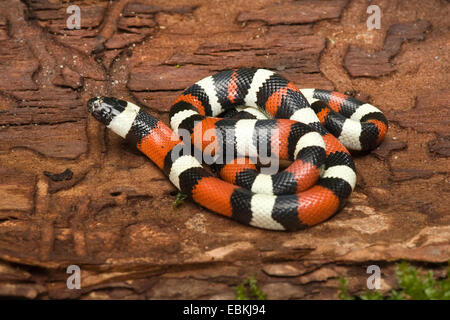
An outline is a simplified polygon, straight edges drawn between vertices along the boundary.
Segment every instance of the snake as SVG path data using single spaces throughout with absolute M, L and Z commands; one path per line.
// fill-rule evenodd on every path
M 264 229 L 295 231 L 318 224 L 330 218 L 344 207 L 356 184 L 356 169 L 350 152 L 369 152 L 381 143 L 388 129 L 388 122 L 381 110 L 371 104 L 360 101 L 351 96 L 334 91 L 319 89 L 298 89 L 295 84 L 274 71 L 258 68 L 242 68 L 222 71 L 202 79 L 186 89 L 175 101 L 169 111 L 170 127 L 138 105 L 128 101 L 112 97 L 98 96 L 89 99 L 86 106 L 93 117 L 137 148 L 165 173 L 173 185 L 199 205 L 243 224 Z M 280 169 L 283 162 L 288 165 Z

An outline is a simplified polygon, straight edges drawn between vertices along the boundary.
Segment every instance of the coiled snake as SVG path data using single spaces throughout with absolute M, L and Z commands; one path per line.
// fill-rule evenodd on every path
M 170 111 L 170 125 L 172 129 L 131 102 L 108 97 L 96 97 L 89 100 L 88 109 L 94 117 L 116 133 L 134 144 L 160 168 L 177 188 L 202 206 L 245 224 L 272 230 L 296 230 L 322 222 L 341 209 L 355 187 L 356 177 L 354 163 L 347 149 L 365 151 L 373 149 L 381 142 L 387 131 L 388 123 L 382 112 L 374 106 L 336 92 L 314 89 L 298 89 L 295 85 L 276 73 L 265 69 L 239 69 L 224 71 L 202 79 L 187 89 L 177 98 Z M 278 159 L 291 160 L 291 164 L 283 171 L 271 172 L 267 164 L 277 163 Z M 202 165 L 201 161 L 209 163 L 220 178 Z

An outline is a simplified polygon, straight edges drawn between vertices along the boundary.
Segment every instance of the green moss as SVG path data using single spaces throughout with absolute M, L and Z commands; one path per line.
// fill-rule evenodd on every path
M 173 202 L 173 209 L 175 209 L 181 205 L 188 196 L 187 195 L 180 192 L 179 191 L 175 198 Z
M 236 300 L 248 300 L 247 291 L 244 284 L 242 283 L 236 287 L 234 288 L 235 292 L 235 296 Z
M 340 290 L 338 294 L 338 298 L 345 300 L 353 300 L 357 299 L 364 300 L 450 300 L 450 268 L 448 269 L 446 277 L 444 279 L 436 280 L 432 271 L 425 272 L 422 270 L 414 267 L 405 262 L 396 265 L 396 276 L 399 289 L 384 294 L 376 291 L 366 291 L 363 295 L 352 296 L 348 294 L 347 281 L 344 277 L 340 278 Z
M 399 286 L 403 291 L 407 298 L 417 300 L 450 300 L 450 281 L 449 277 L 450 273 L 450 267 L 447 271 L 447 274 L 445 278 L 440 280 L 436 280 L 432 271 L 429 271 L 424 275 L 422 270 L 413 267 L 406 263 L 402 263 L 397 267 L 396 275 Z
M 344 300 L 355 300 L 355 297 L 348 294 L 348 280 L 343 277 L 340 277 L 339 282 L 340 283 L 339 287 L 339 291 L 338 295 L 339 299 Z
M 256 279 L 253 275 L 240 283 L 239 285 L 235 287 L 236 300 L 267 300 L 267 296 L 259 287 Z

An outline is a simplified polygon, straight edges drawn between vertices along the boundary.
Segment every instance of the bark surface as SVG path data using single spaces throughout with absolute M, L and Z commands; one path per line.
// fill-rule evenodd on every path
M 374 1 L 382 10 L 381 29 L 367 30 L 367 1 L 280 1 L 264 0 L 250 1 L 164 0 L 70 1 L 81 8 L 81 30 L 67 29 L 67 1 L 43 0 L 32 1 L 4 0 L 0 5 L 0 296 L 39 299 L 47 298 L 188 299 L 234 298 L 233 287 L 253 274 L 270 299 L 308 299 L 337 298 L 338 278 L 343 276 L 349 279 L 351 293 L 366 289 L 367 265 L 378 264 L 383 272 L 382 291 L 395 287 L 393 268 L 397 261 L 406 260 L 442 271 L 450 258 L 449 165 L 450 145 L 450 93 L 448 78 L 449 5 L 447 1 Z M 358 179 L 356 189 L 345 208 L 330 220 L 308 230 L 292 233 L 271 232 L 244 226 L 214 214 L 187 200 L 177 210 L 172 207 L 176 191 L 167 178 L 146 158 L 88 116 L 86 101 L 96 95 L 114 96 L 138 103 L 166 122 L 171 104 L 182 90 L 204 77 L 224 68 L 259 67 L 275 70 L 303 88 L 336 89 L 376 105 L 388 116 L 390 127 L 386 139 L 378 149 L 369 154 L 355 156 Z M 66 268 L 74 263 L 82 269 L 81 290 L 68 290 Z

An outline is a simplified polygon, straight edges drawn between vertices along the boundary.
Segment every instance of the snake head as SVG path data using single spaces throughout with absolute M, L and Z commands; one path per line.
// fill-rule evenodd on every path
M 101 97 L 95 97 L 90 99 L 87 104 L 88 109 L 91 114 L 100 122 L 107 125 L 112 121 L 112 119 L 123 111 L 127 105 L 126 101 L 115 98 L 109 97 L 105 97 L 99 96 Z

